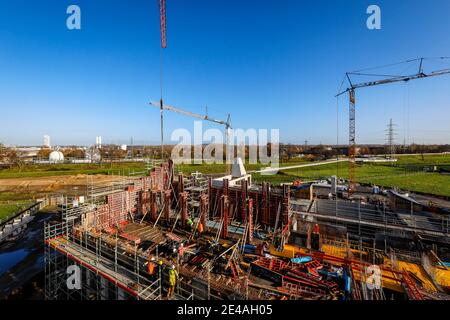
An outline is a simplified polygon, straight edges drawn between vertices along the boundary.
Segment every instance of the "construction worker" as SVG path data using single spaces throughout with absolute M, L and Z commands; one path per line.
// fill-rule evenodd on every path
M 278 229 L 274 234 L 274 245 L 277 251 L 283 251 L 282 247 L 281 234 L 281 233 Z
M 178 247 L 176 243 L 174 243 L 172 247 L 172 251 L 171 255 L 173 259 L 177 258 L 178 254 Z
M 198 234 L 198 236 L 201 237 L 203 233 L 204 229 L 203 225 L 200 221 L 197 228 Z
M 178 248 L 178 258 L 180 263 L 183 263 L 184 261 L 184 250 L 185 250 L 183 242 L 182 244 L 181 242 Z
M 156 262 L 155 257 L 151 257 L 150 261 L 149 261 L 147 266 L 147 270 L 152 280 L 153 278 L 153 281 L 156 275 Z
M 178 277 L 178 274 L 175 268 L 175 265 L 172 265 L 170 270 L 169 271 L 169 287 L 167 297 L 169 298 L 173 295 Z
M 193 221 L 190 216 L 189 218 L 188 216 L 187 223 L 188 227 L 190 231 L 192 230 L 193 226 Z
M 158 271 L 158 275 L 161 280 L 163 269 L 163 261 L 161 260 L 159 260 L 157 264 Z

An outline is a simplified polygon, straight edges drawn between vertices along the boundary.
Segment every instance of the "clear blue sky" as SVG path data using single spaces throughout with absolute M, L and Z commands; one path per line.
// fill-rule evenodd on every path
M 207 104 L 211 115 L 224 118 L 230 111 L 234 127 L 245 128 L 279 128 L 282 141 L 288 143 L 336 143 L 336 93 L 345 72 L 419 57 L 450 56 L 450 1 L 380 0 L 297 0 L 293 1 L 257 0 L 167 0 L 167 48 L 164 52 L 164 96 L 168 104 L 199 112 Z M 96 135 L 101 135 L 104 142 L 128 143 L 133 136 L 135 143 L 159 143 L 159 110 L 147 106 L 148 101 L 159 99 L 160 38 L 157 0 L 0 0 L 0 142 L 25 145 L 41 144 L 43 134 L 50 134 L 53 144 L 94 144 Z M 426 143 L 450 143 L 450 75 L 403 84 L 364 89 L 358 92 L 357 137 L 358 143 L 384 143 L 385 127 L 391 117 L 398 124 L 398 141 L 402 143 L 409 122 L 409 142 Z M 69 31 L 66 27 L 66 8 L 71 4 L 79 5 L 82 12 L 82 31 Z M 382 11 L 382 29 L 374 32 L 366 28 L 366 8 L 371 4 L 378 4 Z M 193 128 L 192 119 L 166 112 L 166 136 L 175 128 Z M 347 143 L 347 100 L 343 97 L 340 101 L 339 126 L 340 143 Z

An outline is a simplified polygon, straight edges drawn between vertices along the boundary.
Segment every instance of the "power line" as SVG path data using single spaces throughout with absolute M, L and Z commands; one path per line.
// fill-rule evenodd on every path
M 397 126 L 393 123 L 392 118 L 391 118 L 387 126 L 387 130 L 386 136 L 387 140 L 388 150 L 390 157 L 392 158 L 395 153 L 395 135 L 396 137 L 395 126 Z

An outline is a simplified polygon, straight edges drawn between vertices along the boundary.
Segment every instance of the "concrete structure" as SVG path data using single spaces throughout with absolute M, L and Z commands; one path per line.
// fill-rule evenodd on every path
M 214 179 L 212 182 L 213 186 L 217 186 L 219 187 L 223 186 L 223 182 L 224 180 L 228 180 L 228 184 L 230 187 L 235 186 L 240 186 L 243 181 L 247 182 L 248 185 L 251 185 L 251 174 L 247 174 L 241 158 L 236 158 L 232 166 L 232 171 L 231 175 L 227 175 L 219 178 Z
M 197 172 L 189 176 L 175 173 L 172 161 L 152 168 L 149 175 L 122 180 L 106 185 L 90 186 L 86 199 L 65 197 L 61 206 L 61 221 L 46 222 L 44 229 L 46 248 L 46 299 L 159 299 L 166 295 L 167 275 L 152 277 L 146 272 L 150 257 L 155 257 L 164 265 L 163 270 L 172 265 L 177 251 L 180 258 L 180 248 L 184 247 L 182 258 L 177 260 L 176 266 L 180 276 L 176 285 L 174 299 L 300 299 L 336 299 L 343 294 L 354 300 L 371 299 L 385 299 L 393 294 L 415 300 L 447 298 L 439 286 L 445 285 L 449 270 L 438 269 L 444 275 L 433 278 L 437 285 L 428 279 L 437 270 L 438 262 L 433 260 L 422 267 L 421 258 L 426 257 L 427 251 L 421 256 L 410 250 L 388 251 L 390 234 L 407 237 L 406 244 L 417 234 L 430 239 L 435 236 L 448 237 L 447 220 L 438 221 L 434 218 L 415 215 L 399 215 L 378 204 L 370 205 L 349 201 L 295 199 L 290 186 L 274 187 L 267 183 L 249 185 L 246 172 L 241 161 L 236 160 L 231 175 L 214 180 L 219 186 L 213 185 L 213 178 L 207 179 Z M 374 264 L 380 265 L 383 272 L 382 289 L 367 297 L 364 276 L 365 267 Z M 66 278 L 59 276 L 74 262 L 82 266 L 82 272 L 86 274 L 80 291 L 67 291 Z M 352 281 L 350 289 L 334 279 L 342 277 L 337 270 L 348 270 L 346 281 Z M 385 235 L 384 250 L 377 248 L 377 235 Z M 249 272 L 242 269 L 244 263 L 250 266 L 251 282 Z M 419 278 L 422 284 L 411 281 L 411 277 Z M 299 262 L 306 255 L 310 260 Z M 230 180 L 235 182 L 234 186 L 229 185 Z
M 390 206 L 395 210 L 414 211 L 412 212 L 418 211 L 422 211 L 424 206 L 417 201 L 409 196 L 409 194 L 402 194 L 396 191 L 392 190 L 390 190 L 388 194 L 390 202 Z

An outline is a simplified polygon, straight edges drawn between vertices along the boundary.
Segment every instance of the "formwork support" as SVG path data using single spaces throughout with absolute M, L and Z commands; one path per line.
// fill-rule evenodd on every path
M 180 215 L 181 225 L 183 229 L 186 225 L 188 214 L 188 210 L 187 197 L 188 195 L 186 191 L 185 193 L 184 186 L 184 179 L 182 174 L 179 174 L 178 179 L 178 195 L 179 199 L 178 201 L 180 205 Z
M 164 218 L 165 220 L 169 220 L 170 211 L 171 203 L 171 190 L 166 190 L 164 193 Z
M 241 211 L 240 215 L 241 219 L 244 224 L 246 223 L 247 215 L 247 197 L 248 185 L 246 180 L 243 180 L 241 186 Z
M 139 205 L 140 213 L 143 215 L 147 214 L 148 210 L 149 201 L 150 199 L 149 192 L 147 191 L 142 191 L 139 195 L 139 201 L 140 207 Z
M 250 198 L 248 201 L 248 220 L 247 218 L 248 224 L 248 243 L 250 243 L 250 245 L 253 241 L 253 199 Z
M 207 194 L 202 194 L 200 200 L 200 222 L 205 229 L 206 231 L 206 217 L 209 211 L 209 198 Z
M 227 238 L 228 236 L 228 224 L 229 198 L 228 200 L 229 192 L 229 182 L 226 178 L 224 181 L 223 179 L 223 193 L 221 201 L 221 219 L 223 224 L 222 229 L 222 238 Z
M 151 219 L 152 221 L 156 221 L 157 217 L 157 192 L 153 191 L 151 193 Z
M 188 201 L 187 203 L 188 193 L 186 192 L 182 192 L 180 195 L 180 207 L 181 213 L 180 211 L 181 217 L 181 225 L 183 229 L 186 225 L 186 224 L 188 217 Z
M 174 168 L 173 161 L 174 160 L 170 159 L 168 161 L 168 171 L 167 169 L 168 175 L 167 188 L 165 189 L 169 189 L 172 184 L 174 176 Z
M 270 225 L 269 212 L 269 204 L 270 194 L 269 184 L 265 182 L 263 182 L 262 187 L 262 203 L 263 209 L 261 222 L 266 225 Z
M 282 217 L 282 221 L 286 222 L 289 221 L 290 200 L 290 187 L 287 185 L 283 185 L 283 196 Z

